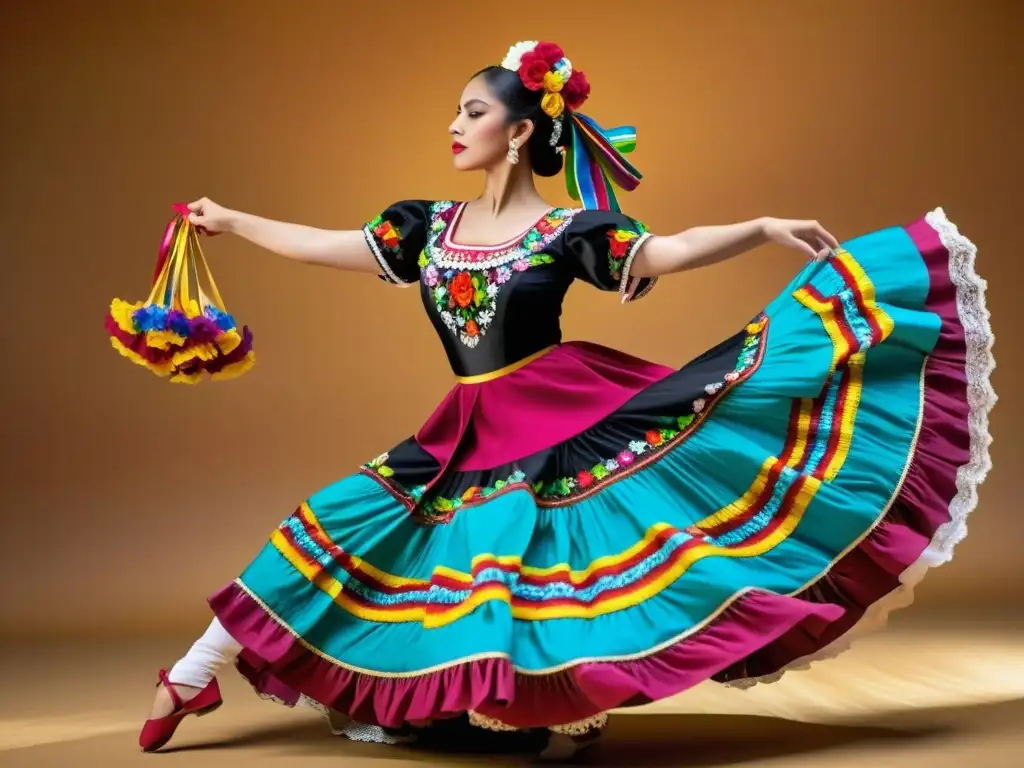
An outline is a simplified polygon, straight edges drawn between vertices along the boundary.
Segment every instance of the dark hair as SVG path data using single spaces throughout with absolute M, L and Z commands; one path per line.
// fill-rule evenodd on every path
M 533 172 L 542 177 L 551 177 L 556 175 L 562 170 L 563 156 L 556 148 L 551 146 L 550 141 L 554 127 L 554 120 L 541 109 L 541 99 L 544 91 L 532 91 L 523 84 L 518 73 L 500 66 L 489 66 L 473 76 L 483 76 L 489 88 L 508 110 L 508 122 L 513 123 L 522 120 L 531 120 L 534 124 L 534 129 L 527 144 L 527 150 Z

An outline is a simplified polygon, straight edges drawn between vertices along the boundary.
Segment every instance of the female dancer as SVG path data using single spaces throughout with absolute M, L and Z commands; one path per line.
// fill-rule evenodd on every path
M 489 729 L 549 729 L 548 756 L 565 756 L 598 734 L 610 710 L 659 700 L 706 680 L 745 686 L 841 650 L 854 632 L 882 624 L 894 598 L 951 555 L 988 467 L 991 342 L 982 282 L 974 273 L 974 249 L 939 209 L 916 221 L 839 243 L 816 222 L 768 218 L 659 236 L 619 211 L 614 188 L 634 189 L 640 176 L 623 156 L 635 143 L 631 129 L 603 130 L 579 110 L 590 90 L 586 78 L 554 43 L 525 42 L 468 81 L 450 129 L 456 169 L 484 171 L 484 193 L 471 202 L 409 200 L 394 204 L 358 231 L 326 231 L 231 211 L 204 198 L 192 204 L 190 222 L 207 233 L 229 232 L 297 261 L 377 274 L 390 285 L 417 287 L 458 382 L 426 422 L 408 439 L 298 505 L 239 578 L 209 599 L 216 618 L 183 659 L 159 676 L 160 688 L 139 742 L 145 751 L 165 745 L 184 715 L 210 712 L 222 703 L 215 675 L 232 660 L 261 694 L 367 724 L 347 731 L 352 737 L 388 740 L 442 718 L 461 717 Z M 750 323 L 681 369 L 668 368 L 596 345 L 561 341 L 559 318 L 564 293 L 576 279 L 633 302 L 650 293 L 659 277 L 719 262 L 770 241 L 794 247 L 810 262 Z M 551 207 L 536 193 L 533 176 L 558 174 L 563 167 L 576 208 Z

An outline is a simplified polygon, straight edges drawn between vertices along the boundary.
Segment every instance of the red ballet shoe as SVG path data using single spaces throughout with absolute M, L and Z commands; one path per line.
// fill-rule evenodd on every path
M 145 722 L 139 738 L 139 745 L 143 752 L 152 752 L 160 749 L 171 739 L 182 719 L 188 715 L 203 716 L 216 710 L 223 703 L 218 682 L 215 678 L 193 698 L 184 702 L 168 678 L 166 669 L 160 669 L 158 686 L 162 685 L 167 689 L 174 707 L 172 713 L 163 717 L 150 719 Z

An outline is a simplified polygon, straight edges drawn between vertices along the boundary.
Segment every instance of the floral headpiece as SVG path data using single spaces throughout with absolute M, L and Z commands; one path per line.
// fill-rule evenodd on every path
M 501 64 L 503 68 L 517 72 L 524 86 L 531 90 L 544 91 L 540 108 L 555 121 L 550 144 L 557 147 L 561 144 L 564 123 L 568 118 L 571 135 L 565 144 L 567 189 L 571 197 L 588 209 L 619 210 L 612 184 L 628 191 L 634 190 L 643 176 L 622 156 L 636 147 L 636 129 L 627 126 L 604 131 L 595 121 L 577 111 L 590 95 L 590 85 L 584 73 L 575 69 L 561 47 L 549 41 L 522 41 L 511 46 Z

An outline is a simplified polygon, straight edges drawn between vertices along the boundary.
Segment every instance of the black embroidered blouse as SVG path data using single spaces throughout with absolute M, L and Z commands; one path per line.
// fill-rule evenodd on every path
M 411 200 L 394 203 L 363 228 L 364 235 L 381 268 L 381 279 L 404 288 L 419 283 L 422 300 L 446 351 L 453 372 L 460 377 L 472 377 L 502 369 L 561 341 L 560 317 L 563 298 L 572 282 L 578 278 L 602 290 L 619 292 L 624 302 L 639 299 L 652 289 L 658 278 L 631 278 L 631 261 L 649 234 L 641 222 L 617 212 L 553 208 L 526 233 L 503 244 L 485 247 L 458 244 L 453 238 L 466 203 Z

